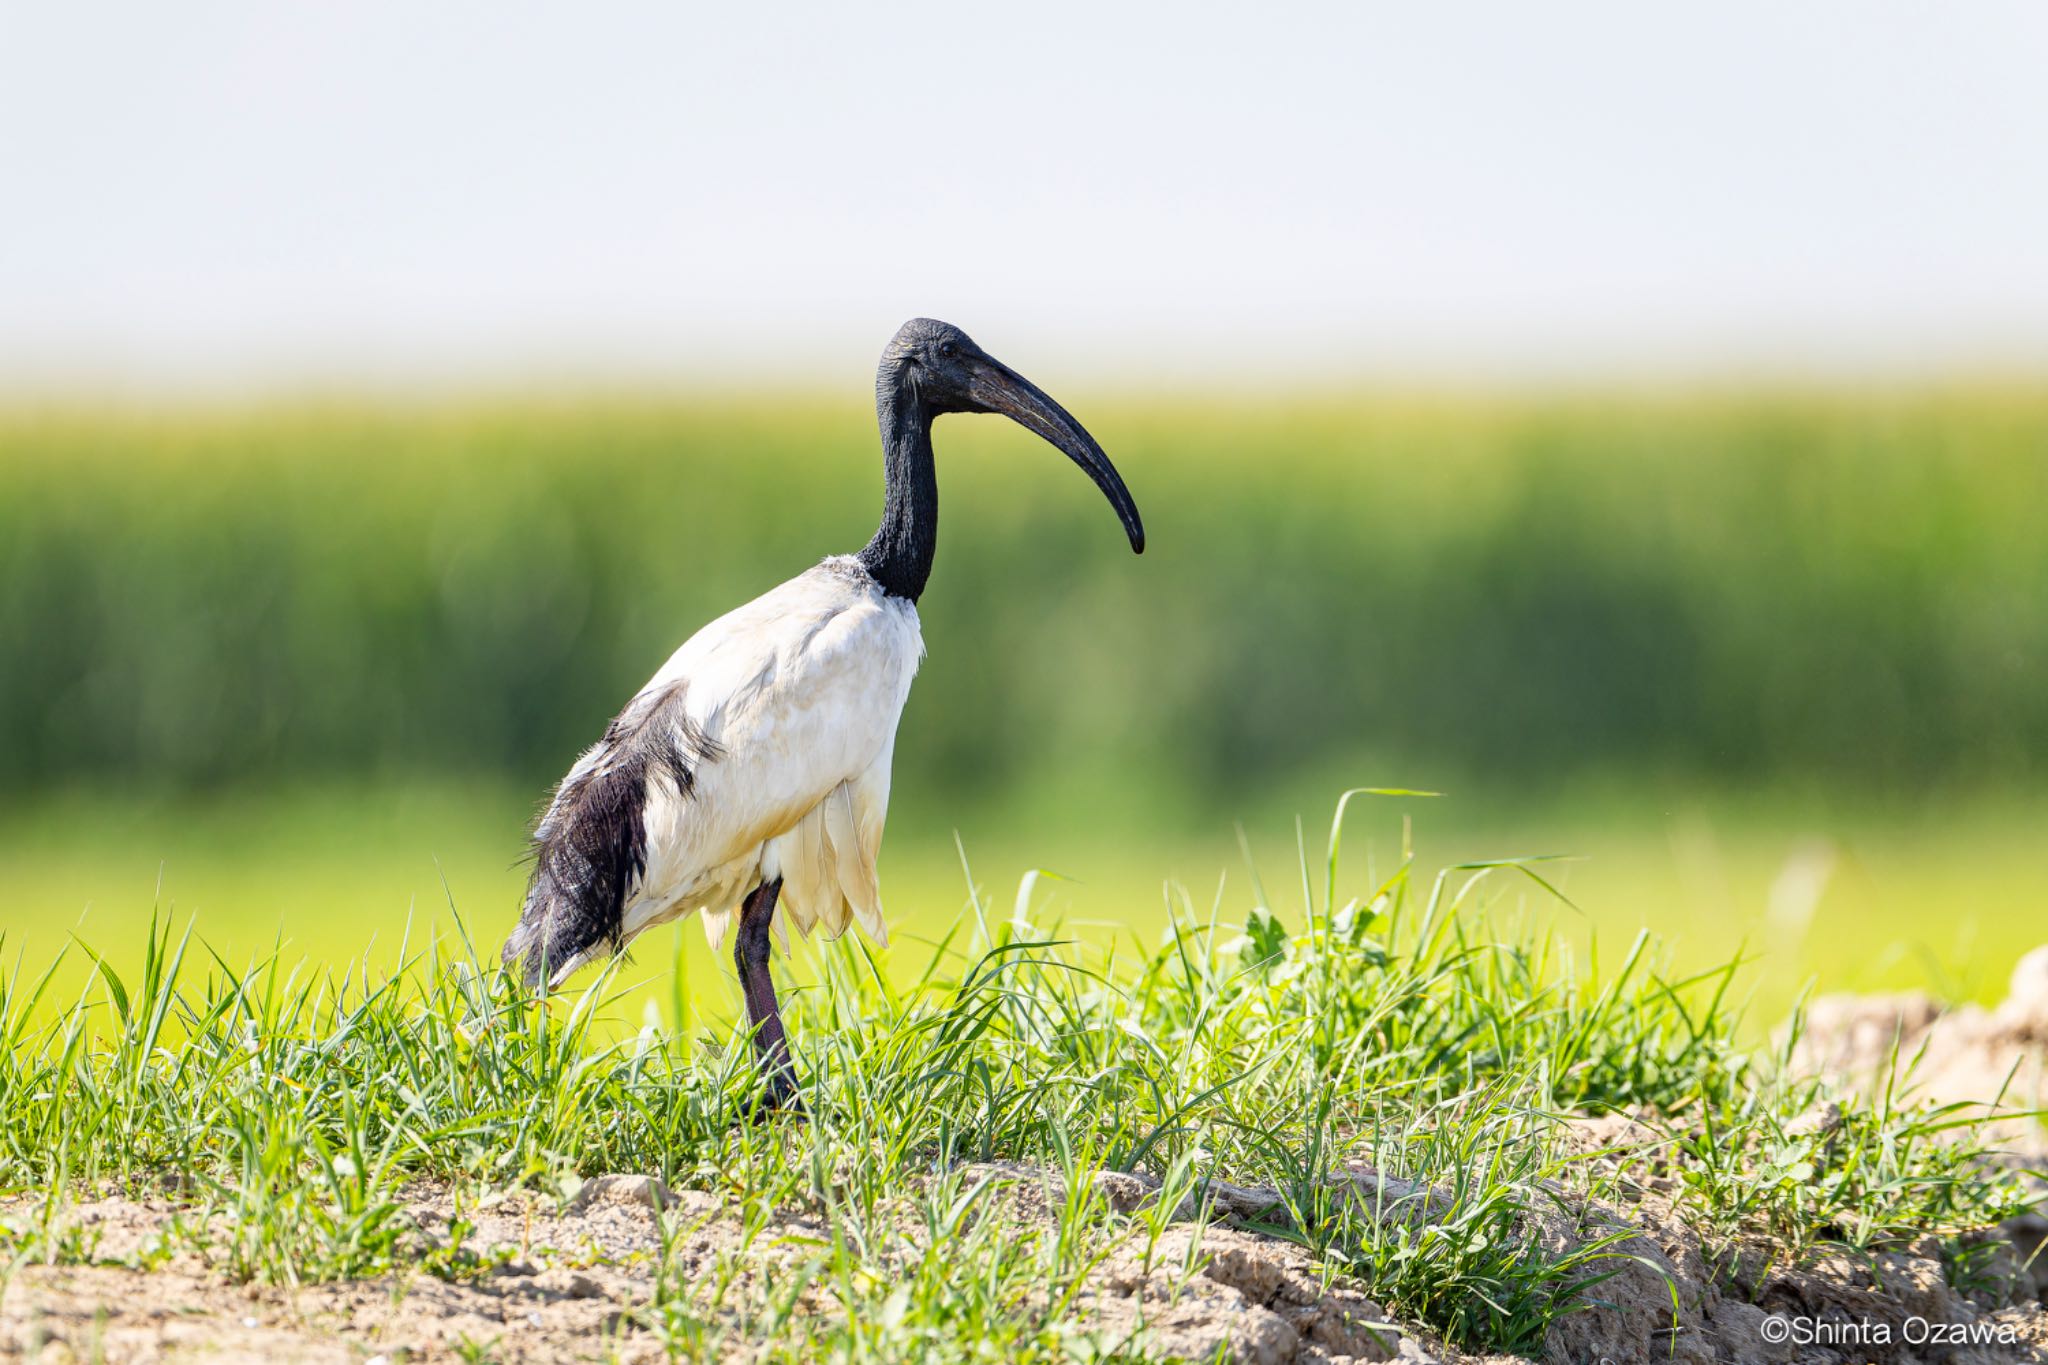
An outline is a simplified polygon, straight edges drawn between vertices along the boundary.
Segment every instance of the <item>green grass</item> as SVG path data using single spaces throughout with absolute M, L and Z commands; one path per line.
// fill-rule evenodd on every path
M 1764 1021 L 1782 1016 L 1801 991 L 1931 989 L 1948 998 L 1997 1002 L 2013 962 L 2042 938 L 2035 908 L 2048 899 L 2048 872 L 2030 850 L 2048 811 L 2039 800 L 1986 798 L 1910 815 L 1760 792 L 1634 797 L 1547 787 L 1523 805 L 1481 803 L 1461 796 L 1381 802 L 1352 816 L 1351 853 L 1365 865 L 1398 856 L 1404 817 L 1416 820 L 1422 857 L 1443 864 L 1508 852 L 1571 855 L 1547 873 L 1577 908 L 1558 908 L 1532 886 L 1512 893 L 1582 952 L 1593 934 L 1613 944 L 1650 928 L 1681 970 L 1700 969 L 1745 951 L 1757 961 L 1749 979 Z M 52 958 L 76 935 L 131 973 L 151 914 L 196 922 L 200 936 L 238 965 L 277 951 L 321 970 L 450 928 L 452 905 L 489 950 L 511 926 L 522 886 L 521 844 L 537 791 L 493 783 L 456 785 L 398 780 L 161 798 L 82 788 L 0 814 L 0 924 L 29 963 Z M 1110 818 L 1046 803 L 1036 809 L 962 802 L 940 813 L 909 799 L 892 812 L 881 868 L 895 951 L 881 960 L 901 980 L 967 908 L 962 848 L 982 893 L 1008 907 L 1027 872 L 1045 869 L 1030 890 L 1034 915 L 1059 919 L 1079 942 L 1149 952 L 1167 926 L 1169 880 L 1237 906 L 1252 892 L 1230 820 L 1178 823 L 1135 805 Z M 729 960 L 709 952 L 698 925 L 691 922 L 644 937 L 614 987 L 625 995 L 611 1012 L 637 1029 L 650 1005 L 670 1028 L 729 1021 L 737 1004 Z M 1258 867 L 1286 867 L 1296 859 L 1295 814 L 1320 800 L 1306 789 L 1246 800 L 1243 831 Z M 1300 888 L 1282 876 L 1268 885 L 1274 911 L 1293 929 L 1303 922 Z M 66 997 L 84 986 L 88 968 L 74 953 L 57 982 Z
M 1958 1116 L 1895 1097 L 1858 1108 L 1850 1138 L 1789 1150 L 1791 1122 L 1825 1094 L 1745 1045 L 1740 967 L 1676 974 L 1647 935 L 1585 955 L 1514 904 L 1552 865 L 1520 862 L 1430 868 L 1397 843 L 1368 868 L 1340 813 L 1326 844 L 1287 865 L 1287 885 L 1307 913 L 1274 918 L 1282 887 L 1172 900 L 1155 944 L 1078 945 L 1017 901 L 976 899 L 938 943 L 885 971 L 859 940 L 805 950 L 813 987 L 786 993 L 808 1119 L 755 1120 L 749 1049 L 730 1029 L 619 1028 L 616 969 L 539 1009 L 466 952 L 394 944 L 371 962 L 320 968 L 214 958 L 186 928 L 152 924 L 139 968 L 100 966 L 76 997 L 53 999 L 53 964 L 8 970 L 0 999 L 0 1188 L 66 1194 L 104 1181 L 150 1191 L 172 1170 L 200 1193 L 185 1236 L 227 1275 L 287 1283 L 382 1272 L 405 1258 L 398 1189 L 425 1176 L 477 1191 L 520 1185 L 555 1191 L 596 1172 L 639 1171 L 730 1198 L 757 1233 L 775 1208 L 809 1212 L 829 1229 L 773 1275 L 745 1273 L 788 1249 L 746 1240 L 718 1275 L 664 1285 L 639 1320 L 677 1355 L 717 1355 L 722 1342 L 769 1339 L 781 1359 L 1066 1359 L 1145 1355 L 1146 1342 L 1097 1340 L 1076 1300 L 1092 1266 L 1160 1214 L 1117 1215 L 1089 1191 L 1096 1170 L 1147 1171 L 1177 1191 L 1215 1178 L 1282 1192 L 1281 1231 L 1391 1308 L 1474 1350 L 1533 1350 L 1552 1321 L 1591 1303 L 1620 1249 L 1595 1237 L 1563 1260 L 1539 1249 L 1534 1223 L 1564 1192 L 1610 1192 L 1611 1173 L 1561 1144 L 1557 1115 L 1629 1109 L 1672 1131 L 1682 1212 L 1720 1238 L 1767 1234 L 1792 1255 L 1819 1244 L 1871 1249 L 1931 1233 L 1955 1244 L 2020 1207 L 2015 1184 L 1965 1172 L 1974 1144 L 1931 1140 Z M 1049 1223 L 1008 1223 L 959 1163 L 1001 1158 L 1042 1164 L 1065 1177 L 1066 1204 Z M 53 1219 L 0 1233 L 0 1262 L 89 1256 Z M 1362 1161 L 1380 1173 L 1373 1203 L 1336 1197 L 1346 1168 Z M 798 1290 L 822 1297 L 827 1312 L 797 1313 Z

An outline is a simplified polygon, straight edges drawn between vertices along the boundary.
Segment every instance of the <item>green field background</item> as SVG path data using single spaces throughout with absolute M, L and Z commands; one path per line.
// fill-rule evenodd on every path
M 1173 402 L 1062 394 L 1120 464 L 1146 517 L 1148 552 L 1135 560 L 1087 480 L 1027 434 L 992 419 L 950 418 L 938 428 L 943 509 L 937 571 L 921 608 L 929 654 L 903 723 L 884 879 L 903 963 L 960 918 L 972 878 L 1006 917 L 1025 872 L 1042 867 L 1030 911 L 1097 937 L 1157 934 L 1174 885 L 1200 913 L 1239 919 L 1257 898 L 1238 834 L 1282 918 L 1300 914 L 1294 818 L 1319 852 L 1336 792 L 1358 783 L 1432 789 L 1442 798 L 1377 801 L 1356 819 L 1353 886 L 1398 855 L 1408 817 L 1424 863 L 1536 853 L 1581 855 L 1550 869 L 1577 907 L 1545 911 L 1618 950 L 1639 925 L 1673 936 L 1681 961 L 1755 952 L 1754 984 L 1775 1008 L 1811 977 L 1827 988 L 1917 985 L 1993 997 L 2016 953 L 2048 936 L 2048 533 L 2048 390 L 2010 384 L 1920 391 L 1227 396 Z M 233 961 L 270 946 L 328 964 L 449 924 L 451 903 L 490 949 L 516 912 L 522 828 L 549 782 L 694 627 L 872 530 L 881 477 L 872 417 L 856 396 L 594 397 L 245 406 L 18 408 L 0 415 L 0 918 L 8 958 L 41 963 L 73 935 L 126 962 L 154 906 L 174 913 Z M 661 1002 L 680 946 L 689 999 L 722 1016 L 732 995 L 694 929 L 645 943 L 630 977 Z M 1533 884 L 1502 882 L 1496 903 L 1541 908 Z

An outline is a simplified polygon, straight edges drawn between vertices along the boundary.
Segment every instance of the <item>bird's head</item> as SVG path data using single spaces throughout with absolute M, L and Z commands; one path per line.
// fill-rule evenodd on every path
M 1045 392 L 984 351 L 961 329 L 945 322 L 920 318 L 904 323 L 883 352 L 880 382 L 913 395 L 927 413 L 999 413 L 1022 425 L 1065 454 L 1090 475 L 1117 512 L 1135 553 L 1144 551 L 1144 529 L 1134 501 L 1113 464 L 1088 431 Z

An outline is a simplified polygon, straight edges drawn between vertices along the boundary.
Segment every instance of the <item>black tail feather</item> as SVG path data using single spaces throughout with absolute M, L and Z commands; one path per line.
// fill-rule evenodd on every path
M 521 920 L 503 947 L 503 959 L 508 966 L 524 958 L 524 979 L 532 990 L 552 987 L 600 952 L 624 949 L 624 906 L 647 863 L 646 807 L 655 782 L 663 783 L 680 800 L 692 795 L 698 765 L 716 758 L 717 748 L 690 722 L 682 707 L 682 683 L 637 698 L 610 724 L 601 742 L 586 753 L 560 784 L 533 837 L 533 864 Z

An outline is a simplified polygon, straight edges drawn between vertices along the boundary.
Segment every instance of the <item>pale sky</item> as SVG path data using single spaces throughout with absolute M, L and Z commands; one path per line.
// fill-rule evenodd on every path
M 1089 3 L 858 5 L 395 3 L 6 3 L 0 18 L 0 386 L 471 382 L 551 376 L 666 380 L 866 376 L 894 325 L 920 312 L 960 323 L 998 354 L 1126 375 L 1558 374 L 1791 367 L 1938 370 L 1980 364 L 2048 368 L 2048 5 L 1836 2 L 1234 5 Z

